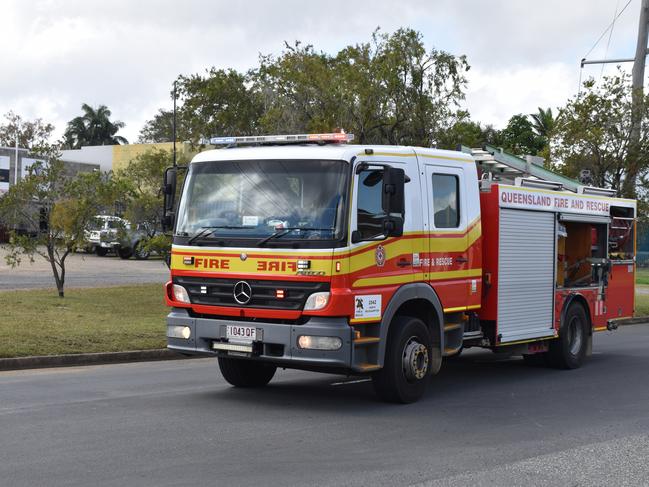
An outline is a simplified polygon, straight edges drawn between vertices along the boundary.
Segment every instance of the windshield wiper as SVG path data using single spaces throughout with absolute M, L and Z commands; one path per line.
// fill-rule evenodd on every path
M 301 227 L 286 227 L 279 229 L 274 233 L 260 240 L 256 244 L 257 246 L 261 246 L 273 239 L 281 237 L 291 232 L 296 230 L 315 231 L 333 231 L 335 228 L 323 228 Z
M 237 226 L 224 225 L 220 226 L 211 226 L 201 227 L 200 231 L 188 240 L 187 245 L 191 245 L 197 240 L 201 238 L 206 237 L 213 233 L 216 229 L 238 229 L 247 228 L 242 226 Z

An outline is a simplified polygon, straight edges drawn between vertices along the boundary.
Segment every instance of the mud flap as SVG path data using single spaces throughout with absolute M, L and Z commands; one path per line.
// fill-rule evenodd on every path
M 592 329 L 588 334 L 586 346 L 586 352 L 585 356 L 587 357 L 591 357 L 592 355 L 592 348 L 593 334 Z
M 429 367 L 430 371 L 430 375 L 436 375 L 440 371 L 442 363 L 442 354 L 440 349 L 439 344 L 434 344 L 431 350 L 431 359 Z

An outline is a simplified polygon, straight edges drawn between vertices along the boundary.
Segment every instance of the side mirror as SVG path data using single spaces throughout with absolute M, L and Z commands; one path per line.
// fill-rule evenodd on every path
M 163 214 L 161 222 L 164 231 L 165 230 L 169 229 L 173 226 L 174 216 L 175 197 L 177 182 L 177 174 L 178 170 L 177 167 L 168 167 L 164 173 L 162 192 L 164 197 L 163 210 Z
M 174 202 L 176 190 L 177 178 L 177 167 L 170 167 L 165 170 L 163 182 L 164 205 L 165 211 L 169 211 L 173 210 L 174 206 Z
M 403 216 L 405 208 L 405 173 L 403 169 L 387 167 L 384 172 L 383 178 L 382 195 L 382 209 L 387 215 L 398 214 Z
M 383 224 L 383 232 L 386 237 L 399 237 L 403 235 L 403 218 L 399 216 L 389 216 L 384 219 Z

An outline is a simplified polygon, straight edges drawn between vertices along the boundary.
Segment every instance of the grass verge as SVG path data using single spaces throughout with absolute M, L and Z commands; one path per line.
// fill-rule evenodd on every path
M 162 286 L 157 284 L 101 288 L 69 289 L 63 299 L 57 297 L 55 290 L 0 291 L 0 307 L 2 314 L 0 321 L 0 357 L 9 357 L 137 350 L 164 348 L 166 344 L 165 331 L 165 317 L 168 311 L 164 303 Z
M 644 293 L 636 292 L 635 307 L 635 316 L 649 316 L 649 293 Z M 649 291 L 649 286 L 637 286 L 637 292 L 642 288 Z
M 636 284 L 639 285 L 649 285 L 649 267 L 636 267 Z

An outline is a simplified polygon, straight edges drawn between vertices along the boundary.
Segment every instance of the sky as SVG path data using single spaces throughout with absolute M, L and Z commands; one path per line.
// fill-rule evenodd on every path
M 464 105 L 475 121 L 501 128 L 513 114 L 535 112 L 538 107 L 559 107 L 578 92 L 581 60 L 629 0 L 371 0 L 281 1 L 161 0 L 0 0 L 0 115 L 12 110 L 27 119 L 41 118 L 56 125 L 55 135 L 61 136 L 68 121 L 81 113 L 81 103 L 109 106 L 115 119 L 127 124 L 120 134 L 134 143 L 145 121 L 152 118 L 159 108 L 171 109 L 170 89 L 178 74 L 202 73 L 211 67 L 244 70 L 256 66 L 260 54 L 280 54 L 285 43 L 297 40 L 333 54 L 348 45 L 368 41 L 375 27 L 390 33 L 402 26 L 421 31 L 426 46 L 466 56 L 471 67 Z M 608 33 L 592 51 L 588 59 L 634 57 L 641 0 L 633 0 L 615 23 L 608 48 Z M 582 78 L 601 77 L 601 65 L 584 67 Z M 603 75 L 615 73 L 616 65 L 606 65 Z

